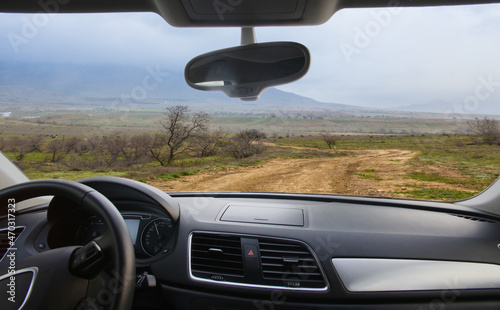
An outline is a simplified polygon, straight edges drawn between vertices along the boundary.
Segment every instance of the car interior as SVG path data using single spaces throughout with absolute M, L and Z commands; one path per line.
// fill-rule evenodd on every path
M 324 194 L 308 194 L 249 192 L 164 192 L 150 185 L 129 179 L 109 176 L 85 178 L 79 181 L 49 180 L 30 181 L 9 159 L 0 153 L 1 172 L 0 191 L 0 309 L 182 309 L 203 310 L 260 309 L 500 309 L 500 182 L 496 182 L 477 196 L 466 200 L 450 202 Z M 306 74 L 310 62 L 307 48 L 299 44 L 255 43 L 253 27 L 310 26 L 325 23 L 339 10 L 373 7 L 405 7 L 485 4 L 498 1 L 446 0 L 312 0 L 217 0 L 213 1 L 195 0 L 49 0 L 45 1 L 8 0 L 0 2 L 0 13 L 38 13 L 155 12 L 173 27 L 242 27 L 242 41 L 266 57 L 284 57 L 279 60 L 293 67 L 287 76 L 275 76 L 268 82 L 265 74 L 250 76 L 249 69 L 260 65 L 253 63 L 236 68 L 249 48 L 245 45 L 199 56 L 187 65 L 185 73 L 186 82 L 195 89 L 223 91 L 228 96 L 253 101 L 267 88 L 295 80 Z M 236 76 L 209 76 L 222 58 L 234 60 Z

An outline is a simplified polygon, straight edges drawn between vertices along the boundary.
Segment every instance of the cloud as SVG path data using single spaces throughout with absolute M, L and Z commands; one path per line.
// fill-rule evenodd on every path
M 261 42 L 270 41 L 296 41 L 308 47 L 312 56 L 312 65 L 308 74 L 299 81 L 279 88 L 322 101 L 382 107 L 421 103 L 437 100 L 449 102 L 459 102 L 476 90 L 479 77 L 486 77 L 492 74 L 500 81 L 500 63 L 496 60 L 500 52 L 500 40 L 497 40 L 500 26 L 500 4 L 458 7 L 409 8 L 390 11 L 386 9 L 339 10 L 325 25 L 302 27 L 265 27 L 256 29 L 257 40 Z M 56 15 L 0 14 L 0 60 L 12 62 L 26 61 L 52 63 L 100 64 L 123 64 L 143 67 L 160 64 L 179 72 L 191 58 L 202 53 L 239 44 L 240 29 L 236 28 L 173 28 L 158 15 L 151 13 L 121 13 L 117 14 L 78 14 Z M 500 89 L 487 100 L 499 100 Z M 17 36 L 25 41 L 15 41 L 17 45 L 11 42 Z
M 2 37 L 0 55 L 4 60 L 26 60 L 34 62 L 75 63 L 81 64 L 90 63 L 122 64 L 143 66 L 147 64 L 161 63 L 177 67 L 181 65 L 180 60 L 187 62 L 189 58 L 210 50 L 237 44 L 239 40 L 239 31 L 235 29 L 190 29 L 172 28 L 159 16 L 153 13 L 116 13 L 114 14 L 70 14 L 58 15 L 2 14 L 0 38 Z M 37 27 L 34 21 L 39 15 L 45 15 L 48 21 L 41 27 Z M 10 44 L 9 35 L 20 37 L 22 41 L 16 45 Z M 25 29 L 32 29 L 34 34 L 27 35 Z
M 315 66 L 304 80 L 282 88 L 303 94 L 322 101 L 330 101 L 369 106 L 395 106 L 409 104 L 424 103 L 438 99 L 450 102 L 459 102 L 475 90 L 480 76 L 496 75 L 496 79 L 500 81 L 500 64 L 496 59 L 500 51 L 500 41 L 495 39 L 498 35 L 498 16 L 500 12 L 500 5 L 487 5 L 483 6 L 419 8 L 402 9 L 399 13 L 392 15 L 390 22 L 377 33 L 372 29 L 376 35 L 370 35 L 367 26 L 376 20 L 374 13 L 382 9 L 368 9 L 361 13 L 354 10 L 340 11 L 337 19 L 333 18 L 316 32 L 322 34 L 323 46 L 329 44 L 331 54 L 320 54 L 313 62 Z M 339 45 L 343 42 L 355 47 L 359 29 L 367 37 L 369 42 L 352 54 L 349 60 L 341 54 Z M 500 89 L 491 99 L 499 99 Z M 319 54 L 312 50 L 313 58 Z M 347 24 L 339 24 L 340 20 Z

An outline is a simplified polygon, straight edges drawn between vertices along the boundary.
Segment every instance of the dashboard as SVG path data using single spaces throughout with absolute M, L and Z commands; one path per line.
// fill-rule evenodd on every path
M 498 309 L 500 302 L 500 219 L 489 213 L 448 203 L 407 201 L 403 200 L 335 196 L 253 193 L 162 193 L 142 183 L 116 178 L 92 178 L 81 182 L 96 189 L 111 200 L 125 220 L 135 250 L 137 275 L 146 274 L 155 280 L 136 291 L 134 305 L 135 309 L 346 309 L 431 309 L 435 308 L 458 309 Z M 17 221 L 21 228 L 17 243 L 22 245 L 20 255 L 37 253 L 64 246 L 86 244 L 105 234 L 106 225 L 101 219 L 75 204 L 55 197 L 48 206 L 40 206 L 21 213 Z

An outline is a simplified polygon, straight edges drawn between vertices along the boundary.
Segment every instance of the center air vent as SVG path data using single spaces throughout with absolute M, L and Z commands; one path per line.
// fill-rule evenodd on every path
M 309 250 L 302 244 L 293 242 L 262 239 L 259 241 L 262 272 L 264 280 L 271 281 L 277 284 L 292 287 L 315 288 L 325 288 L 326 284 L 321 271 L 316 260 Z
M 243 262 L 240 237 L 227 235 L 209 234 L 198 233 L 192 236 L 191 245 L 191 271 L 193 276 L 206 279 L 219 280 L 234 280 L 233 277 L 243 277 Z
M 216 282 L 220 284 L 259 287 L 272 287 L 296 290 L 303 290 L 322 291 L 327 289 L 328 285 L 318 262 L 308 246 L 301 242 L 285 239 L 266 237 L 217 233 L 198 232 L 191 235 L 191 258 L 190 265 L 192 278 L 201 281 Z

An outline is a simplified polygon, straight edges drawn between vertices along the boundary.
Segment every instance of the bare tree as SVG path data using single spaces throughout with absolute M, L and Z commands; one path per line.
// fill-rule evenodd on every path
M 51 156 L 51 162 L 54 163 L 60 160 L 61 158 L 61 153 L 63 152 L 64 148 L 64 142 L 60 140 L 51 140 L 45 147 L 47 151 Z
M 150 139 L 151 134 L 141 134 L 139 135 L 134 135 L 129 138 L 129 143 L 128 154 L 127 158 L 134 163 L 139 163 L 144 162 L 148 155 L 147 141 Z
M 42 152 L 41 147 L 42 149 L 43 141 L 43 136 L 41 135 L 31 135 L 26 138 L 25 142 L 28 149 L 28 152 Z
M 188 114 L 189 110 L 187 106 L 175 106 L 166 108 L 165 117 L 160 121 L 160 125 L 163 126 L 165 142 L 168 148 L 166 164 L 171 164 L 175 157 L 189 149 L 188 143 L 191 138 L 207 130 L 209 121 L 209 115 L 203 112 L 199 112 L 190 117 Z
M 95 135 L 86 139 L 85 142 L 87 146 L 87 151 L 92 153 L 99 148 L 102 143 L 103 138 L 100 136 Z
M 155 134 L 153 135 L 146 135 L 142 142 L 147 151 L 149 157 L 158 162 L 162 167 L 167 165 L 166 155 L 167 157 L 167 148 L 165 147 L 167 138 L 166 134 Z
M 337 137 L 335 136 L 330 132 L 326 131 L 322 131 L 320 134 L 323 141 L 328 145 L 329 149 L 333 148 L 332 147 L 332 146 L 336 149 L 335 145 L 337 140 Z
M 27 139 L 15 136 L 9 139 L 9 150 L 14 153 L 15 158 L 17 161 L 21 161 L 25 158 L 26 154 L 30 152 L 31 150 L 31 146 L 28 140 Z
M 240 159 L 249 157 L 262 152 L 263 148 L 261 141 L 266 136 L 264 132 L 256 129 L 248 129 L 246 130 L 241 130 L 233 137 L 232 142 L 229 146 L 230 153 L 236 158 Z
M 121 133 L 114 133 L 103 137 L 102 145 L 101 147 L 105 154 L 110 167 L 114 163 L 116 164 L 120 157 L 127 159 L 128 151 L 127 153 L 128 142 L 128 138 L 125 134 Z
M 76 156 L 71 156 L 67 158 L 67 164 L 73 167 L 83 167 L 93 169 L 106 166 L 110 167 L 114 162 L 110 155 L 106 146 L 107 140 L 105 136 L 94 135 L 82 140 L 78 144 L 74 144 L 73 148 L 70 143 L 68 151 L 68 145 L 65 144 L 65 152 L 76 153 Z M 88 153 L 88 156 L 81 156 L 85 153 Z
M 78 137 L 71 137 L 69 138 L 63 138 L 64 142 L 64 147 L 66 154 L 68 154 L 72 152 L 79 153 L 78 150 L 79 146 L 83 143 L 83 139 Z
M 490 145 L 492 144 L 496 144 L 500 143 L 500 129 L 496 120 L 485 117 L 484 119 L 480 119 L 476 118 L 474 120 L 466 122 L 470 131 L 475 135 L 481 138 L 482 142 Z
M 212 156 L 217 154 L 217 148 L 221 141 L 226 138 L 227 134 L 221 130 L 216 130 L 218 131 L 204 133 L 194 136 L 191 145 L 190 150 L 198 157 L 205 157 Z
M 81 139 L 78 143 L 74 148 L 73 150 L 77 155 L 81 156 L 86 153 L 90 151 L 90 147 L 89 140 L 87 139 Z
M 130 166 L 138 163 L 148 155 L 148 144 L 151 139 L 150 134 L 145 134 L 133 136 L 129 136 L 123 133 L 118 132 L 102 138 L 102 142 L 100 147 L 103 151 L 104 159 L 112 165 L 116 166 L 119 165 Z

